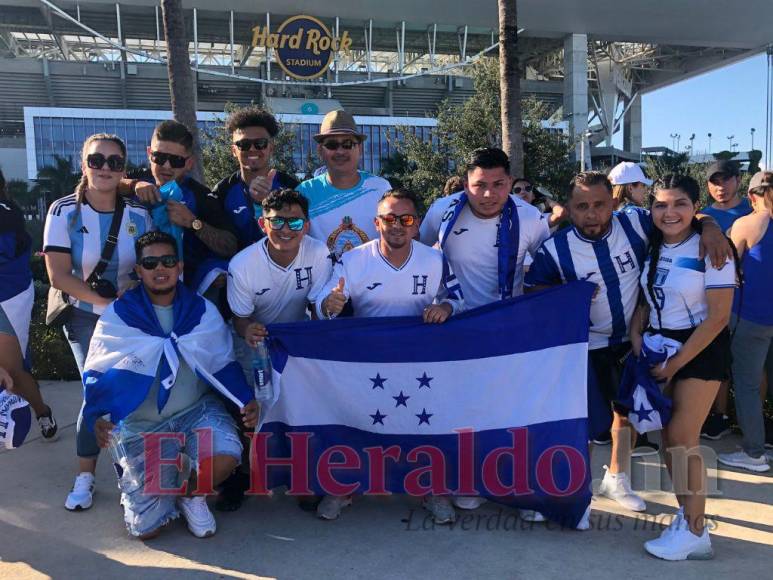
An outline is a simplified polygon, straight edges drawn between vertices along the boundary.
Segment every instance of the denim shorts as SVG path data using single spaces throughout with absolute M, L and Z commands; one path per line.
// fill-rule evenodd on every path
M 159 483 L 153 486 L 145 467 L 145 439 L 139 434 L 125 436 L 123 441 L 128 456 L 129 470 L 124 470 L 118 481 L 126 526 L 131 535 L 139 536 L 153 531 L 179 516 L 176 504 L 178 494 L 162 491 L 177 488 L 188 479 L 189 472 L 198 469 L 199 462 L 210 457 L 224 455 L 232 457 L 239 463 L 241 462 L 242 446 L 235 423 L 220 400 L 214 395 L 208 394 L 190 408 L 158 424 L 153 430 L 143 432 L 184 434 L 183 442 L 170 438 L 161 440 L 160 459 L 173 459 L 182 453 L 183 465 L 182 473 L 175 465 L 163 464 L 155 471 Z M 212 429 L 212 450 L 200 453 L 198 447 L 199 439 L 194 431 Z M 146 492 L 146 484 L 157 493 Z

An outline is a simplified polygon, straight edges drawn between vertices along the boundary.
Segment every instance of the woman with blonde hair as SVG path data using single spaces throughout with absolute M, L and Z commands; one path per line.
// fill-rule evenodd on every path
M 608 177 L 613 186 L 613 198 L 615 201 L 615 209 L 619 211 L 624 210 L 626 206 L 634 205 L 640 207 L 644 206 L 648 191 L 648 187 L 652 185 L 653 181 L 648 179 L 640 167 L 636 164 L 632 162 L 621 162 L 610 170 Z
M 144 207 L 118 195 L 117 188 L 125 174 L 127 151 L 124 142 L 116 135 L 94 134 L 84 141 L 81 157 L 82 177 L 76 192 L 53 202 L 48 211 L 44 232 L 43 249 L 51 286 L 61 291 L 67 305 L 64 331 L 81 375 L 95 325 L 104 308 L 131 285 L 130 275 L 136 262 L 134 241 L 153 227 L 150 215 Z M 65 503 L 67 510 L 82 510 L 91 507 L 94 488 L 94 475 L 99 449 L 94 433 L 83 427 L 82 414 L 78 417 L 76 442 L 79 467 L 74 486 Z

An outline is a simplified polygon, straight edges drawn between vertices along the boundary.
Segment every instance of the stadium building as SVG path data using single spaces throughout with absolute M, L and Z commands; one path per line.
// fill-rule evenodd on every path
M 313 150 L 312 138 L 325 112 L 341 106 L 356 115 L 368 137 L 363 166 L 374 173 L 392 152 L 395 125 L 406 125 L 429 140 L 437 107 L 444 100 L 461 103 L 473 92 L 468 66 L 483 55 L 497 55 L 497 1 L 462 2 L 447 0 L 372 0 L 312 2 L 305 0 L 224 0 L 214 11 L 212 1 L 183 1 L 200 123 L 216 122 L 226 104 L 266 103 L 296 134 L 295 160 L 300 168 Z M 639 159 L 642 145 L 642 94 L 765 51 L 772 39 L 773 1 L 749 0 L 743 3 L 696 0 L 518 0 L 523 95 L 533 95 L 550 105 L 554 126 L 585 139 L 585 151 L 606 159 Z M 161 5 L 151 0 L 112 2 L 108 0 L 0 0 L 0 165 L 8 178 L 32 179 L 57 156 L 76 158 L 84 136 L 99 131 L 116 132 L 127 140 L 131 161 L 142 164 L 150 134 L 158 120 L 171 117 Z M 622 131 L 622 150 L 612 147 L 612 137 Z M 705 98 L 721 98 L 721 91 Z

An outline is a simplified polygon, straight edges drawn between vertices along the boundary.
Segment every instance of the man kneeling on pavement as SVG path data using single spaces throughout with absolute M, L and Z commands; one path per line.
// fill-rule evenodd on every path
M 173 236 L 160 232 L 149 232 L 136 241 L 137 264 L 134 269 L 142 283 L 109 306 L 97 324 L 86 362 L 84 376 L 85 397 L 84 420 L 95 430 L 100 447 L 113 446 L 119 481 L 126 525 L 131 535 L 145 540 L 156 536 L 165 524 L 183 514 L 190 532 L 199 538 L 213 535 L 217 527 L 203 495 L 225 480 L 241 461 L 242 448 L 235 423 L 218 395 L 240 408 L 244 427 L 251 428 L 257 424 L 258 406 L 239 366 L 234 360 L 231 334 L 215 306 L 178 281 L 183 268 Z M 187 470 L 185 457 L 191 459 Z

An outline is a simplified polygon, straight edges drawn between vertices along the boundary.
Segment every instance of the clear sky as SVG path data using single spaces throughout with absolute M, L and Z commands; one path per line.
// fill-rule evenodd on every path
M 672 146 L 671 134 L 681 134 L 680 150 L 684 150 L 691 134 L 695 133 L 694 149 L 696 153 L 704 153 L 708 147 L 707 133 L 712 132 L 712 152 L 729 149 L 727 136 L 735 135 L 733 142 L 738 144 L 738 150 L 747 151 L 751 148 L 750 128 L 755 127 L 754 147 L 763 151 L 764 159 L 766 81 L 767 61 L 764 53 L 748 59 L 646 94 L 642 100 L 643 146 Z

